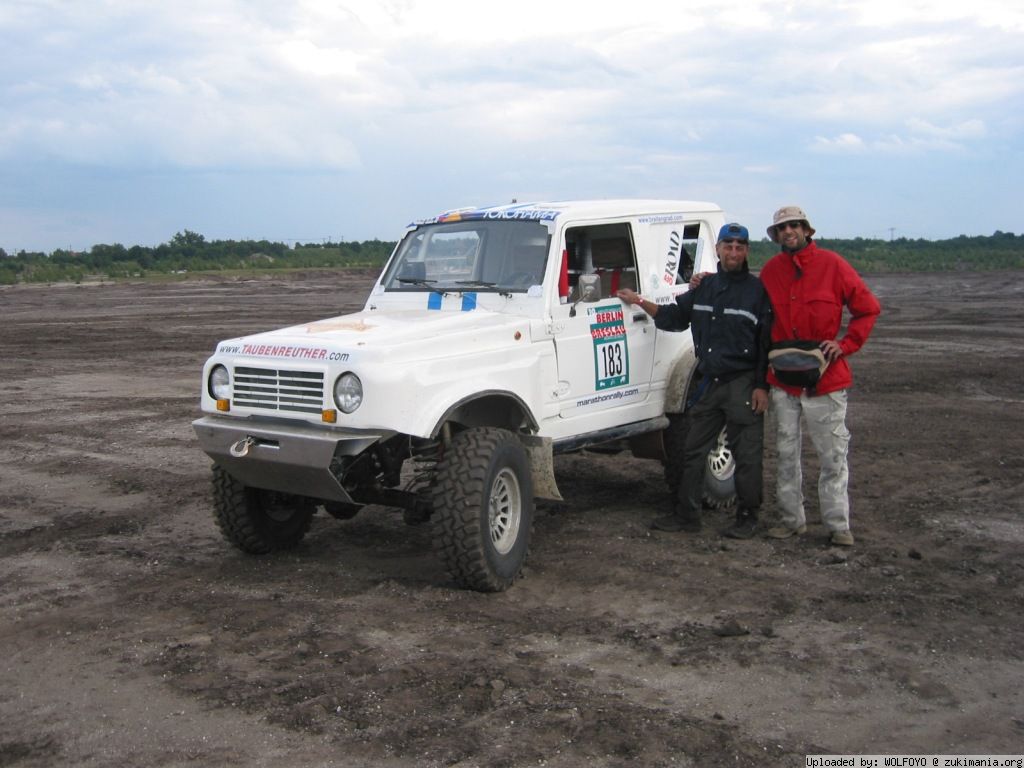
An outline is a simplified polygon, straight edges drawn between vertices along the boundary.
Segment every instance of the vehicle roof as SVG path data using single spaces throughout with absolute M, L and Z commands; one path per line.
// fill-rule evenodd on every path
M 448 210 L 434 217 L 415 221 L 411 226 L 466 220 L 493 219 L 553 221 L 562 216 L 570 215 L 574 217 L 599 218 L 618 216 L 635 216 L 706 212 L 722 212 L 717 204 L 700 201 L 644 199 L 606 199 L 594 200 L 540 201 L 480 207 L 470 207 Z

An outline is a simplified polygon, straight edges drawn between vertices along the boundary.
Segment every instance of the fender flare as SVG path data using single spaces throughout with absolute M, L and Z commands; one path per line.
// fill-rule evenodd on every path
M 525 431 L 530 434 L 536 434 L 539 430 L 539 425 L 531 409 L 521 397 L 510 391 L 493 389 L 474 392 L 454 402 L 443 412 L 430 431 L 430 438 L 436 438 L 444 427 L 458 411 L 468 412 L 468 408 L 476 404 L 483 406 L 483 401 L 492 400 L 488 407 L 493 407 L 494 400 L 507 402 L 520 413 L 525 424 L 513 425 L 507 420 L 492 420 L 484 418 L 477 423 L 472 421 L 471 426 L 494 426 L 506 428 L 515 433 Z
M 683 413 L 686 408 L 686 396 L 697 369 L 697 362 L 695 352 L 691 347 L 678 356 L 672 363 L 672 367 L 667 381 L 664 413 Z

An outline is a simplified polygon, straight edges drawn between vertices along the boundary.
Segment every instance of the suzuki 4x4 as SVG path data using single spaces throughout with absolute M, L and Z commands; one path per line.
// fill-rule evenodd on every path
M 697 202 L 613 200 L 524 204 L 450 211 L 409 225 L 360 312 L 221 342 L 204 367 L 200 418 L 193 424 L 203 449 L 213 460 L 214 515 L 225 538 L 243 551 L 258 554 L 294 547 L 306 535 L 317 508 L 344 520 L 368 505 L 402 508 L 407 523 L 431 523 L 436 551 L 459 586 L 497 592 L 513 584 L 527 556 L 536 499 L 559 500 L 553 456 L 595 447 L 630 449 L 635 456 L 663 461 L 670 486 L 678 482 L 687 393 L 694 387 L 695 360 L 691 334 L 658 332 L 647 314 L 616 299 L 616 289 L 630 286 L 655 302 L 667 303 L 687 287 L 690 272 L 715 270 L 714 236 L 725 220 L 718 206 Z M 731 497 L 733 465 L 723 436 L 707 461 L 706 493 L 718 501 Z

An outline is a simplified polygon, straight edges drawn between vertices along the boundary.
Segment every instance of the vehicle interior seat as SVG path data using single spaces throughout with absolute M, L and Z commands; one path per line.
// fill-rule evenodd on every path
M 596 239 L 591 242 L 592 263 L 596 272 L 601 276 L 602 296 L 613 296 L 618 289 L 625 288 L 636 290 L 638 285 L 634 260 L 630 240 L 625 237 L 614 237 L 612 238 Z

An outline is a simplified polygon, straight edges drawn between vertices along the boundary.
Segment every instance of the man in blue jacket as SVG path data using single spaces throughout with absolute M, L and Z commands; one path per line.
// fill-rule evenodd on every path
M 707 457 L 724 424 L 736 467 L 737 514 L 734 525 L 725 531 L 726 536 L 745 539 L 754 536 L 763 496 L 763 416 L 768 407 L 767 360 L 772 318 L 770 301 L 759 279 L 748 271 L 749 233 L 745 226 L 731 222 L 720 229 L 716 249 L 719 260 L 718 272 L 704 278 L 697 287 L 678 296 L 674 304 L 658 305 L 625 288 L 616 294 L 624 302 L 639 306 L 654 319 L 657 329 L 681 332 L 691 327 L 698 361 L 698 400 L 688 408 L 690 416 L 684 451 L 682 478 L 672 514 L 655 519 L 651 526 L 657 530 L 695 532 L 701 530 L 701 506 Z

